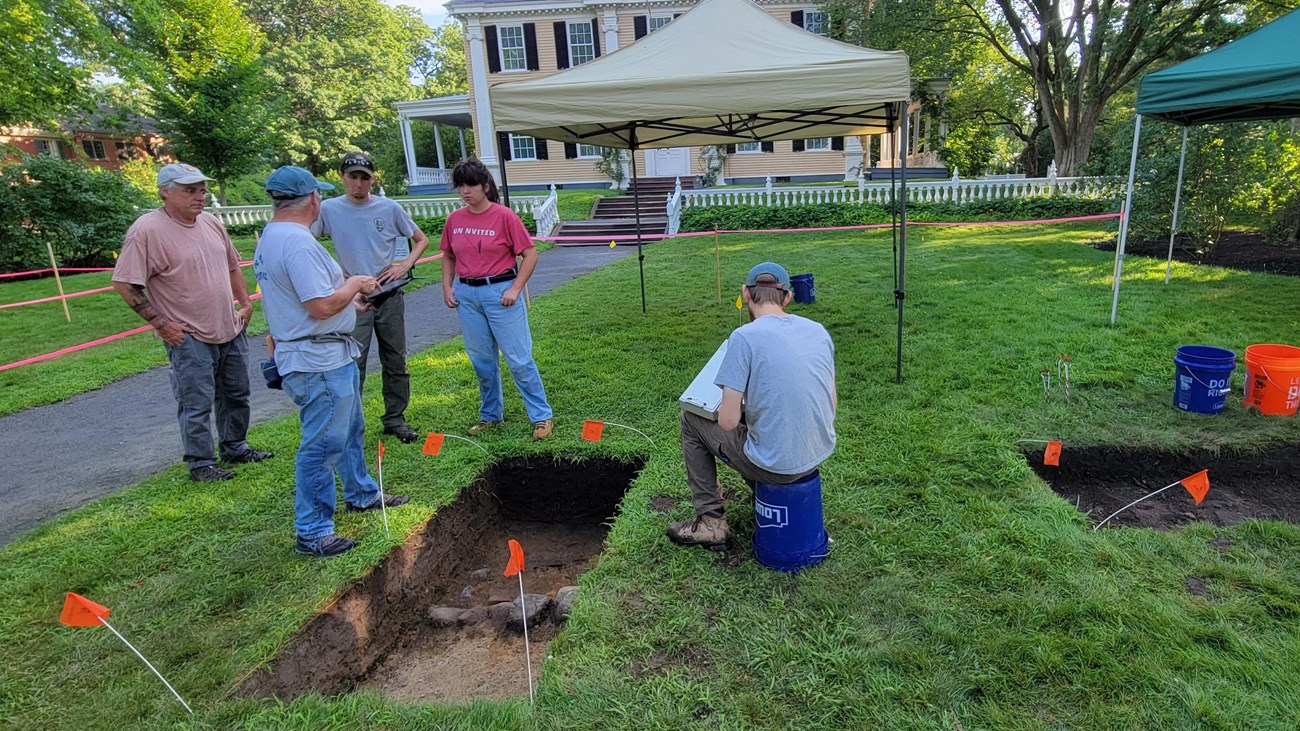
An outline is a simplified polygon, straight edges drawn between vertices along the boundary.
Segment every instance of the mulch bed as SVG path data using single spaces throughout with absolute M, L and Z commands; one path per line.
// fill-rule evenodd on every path
M 1189 237 L 1180 235 L 1175 241 L 1173 259 L 1186 263 L 1212 265 L 1248 271 L 1294 276 L 1300 276 L 1300 244 L 1281 245 L 1268 241 L 1262 234 L 1255 232 L 1231 231 L 1224 233 L 1216 244 L 1207 252 L 1197 246 Z M 1166 239 L 1130 240 L 1126 246 L 1126 256 L 1143 256 L 1161 259 L 1167 259 L 1169 243 Z M 1115 239 L 1093 244 L 1098 250 L 1115 251 Z

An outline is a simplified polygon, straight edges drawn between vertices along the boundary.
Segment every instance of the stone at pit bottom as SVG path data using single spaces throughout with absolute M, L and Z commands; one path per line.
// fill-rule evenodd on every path
M 578 586 L 566 586 L 557 590 L 555 600 L 554 614 L 556 618 L 562 621 L 567 619 L 573 605 L 577 598 Z
M 465 610 L 462 608 L 443 606 L 430 607 L 425 616 L 434 627 L 448 627 L 455 626 L 460 616 Z

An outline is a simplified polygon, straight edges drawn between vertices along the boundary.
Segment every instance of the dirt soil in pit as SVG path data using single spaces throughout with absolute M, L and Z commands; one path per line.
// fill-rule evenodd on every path
M 1185 263 L 1213 265 L 1249 271 L 1294 276 L 1300 276 L 1300 244 L 1281 245 L 1270 242 L 1261 233 L 1244 231 L 1226 231 L 1215 245 L 1206 251 L 1184 234 L 1176 238 L 1173 259 Z M 1163 239 L 1130 241 L 1126 244 L 1125 255 L 1144 256 L 1165 260 L 1169 254 L 1167 237 Z M 1093 245 L 1098 249 L 1113 252 L 1117 243 L 1113 238 Z
M 524 637 L 489 619 L 448 627 L 436 627 L 425 617 L 430 606 L 485 610 L 494 604 L 519 600 L 519 578 L 502 576 L 508 558 L 507 539 L 518 539 L 525 552 L 524 592 L 552 596 L 561 587 L 575 585 L 602 549 L 609 524 L 642 464 L 595 460 L 581 462 L 519 457 L 495 464 L 418 532 L 323 612 L 304 626 L 271 665 L 255 672 L 238 688 L 239 695 L 290 698 L 309 692 L 331 695 L 367 688 L 402 701 L 459 701 L 527 695 Z M 550 642 L 563 627 L 549 615 L 542 623 L 529 629 L 534 682 Z
M 1057 494 L 1088 515 L 1093 525 L 1139 497 L 1208 468 L 1211 488 L 1200 506 L 1180 484 L 1121 512 L 1107 524 L 1168 530 L 1199 520 L 1222 526 L 1233 525 L 1249 519 L 1273 520 L 1300 523 L 1300 446 L 1288 445 L 1251 454 L 1197 453 L 1178 455 L 1162 452 L 1103 448 L 1071 449 L 1067 447 L 1061 455 L 1059 468 L 1042 465 L 1042 451 L 1026 454 L 1029 463 Z

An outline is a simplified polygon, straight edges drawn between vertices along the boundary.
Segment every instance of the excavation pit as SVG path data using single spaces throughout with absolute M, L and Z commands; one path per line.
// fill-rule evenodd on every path
M 406 702 L 456 701 L 526 696 L 525 647 L 517 607 L 512 621 L 506 602 L 519 603 L 519 579 L 502 575 L 508 558 L 507 539 L 518 539 L 526 554 L 525 592 L 547 602 L 563 587 L 572 587 L 597 557 L 620 502 L 644 463 L 591 459 L 581 462 L 543 458 L 511 458 L 491 466 L 451 504 L 439 510 L 426 525 L 324 611 L 299 630 L 271 665 L 254 673 L 239 687 L 239 695 L 290 699 L 306 693 L 336 695 L 364 688 Z M 535 676 L 549 644 L 564 626 L 558 612 L 551 607 L 531 615 L 528 628 Z
M 1042 464 L 1043 451 L 1026 454 L 1027 462 L 1056 493 L 1083 512 L 1094 525 L 1132 501 L 1207 468 L 1211 487 L 1200 506 L 1182 486 L 1175 486 L 1120 513 L 1106 525 L 1170 530 L 1199 520 L 1224 527 L 1255 519 L 1300 523 L 1300 446 L 1288 445 L 1249 454 L 1199 452 L 1178 454 L 1149 450 L 1126 450 L 1107 448 L 1069 449 L 1062 451 L 1059 468 Z

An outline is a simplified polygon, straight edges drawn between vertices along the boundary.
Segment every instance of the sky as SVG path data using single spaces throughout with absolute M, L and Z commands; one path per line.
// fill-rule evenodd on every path
M 405 5 L 414 7 L 419 11 L 426 22 L 432 28 L 438 28 L 448 17 L 443 5 L 449 0 L 382 0 L 388 5 L 392 6 Z

